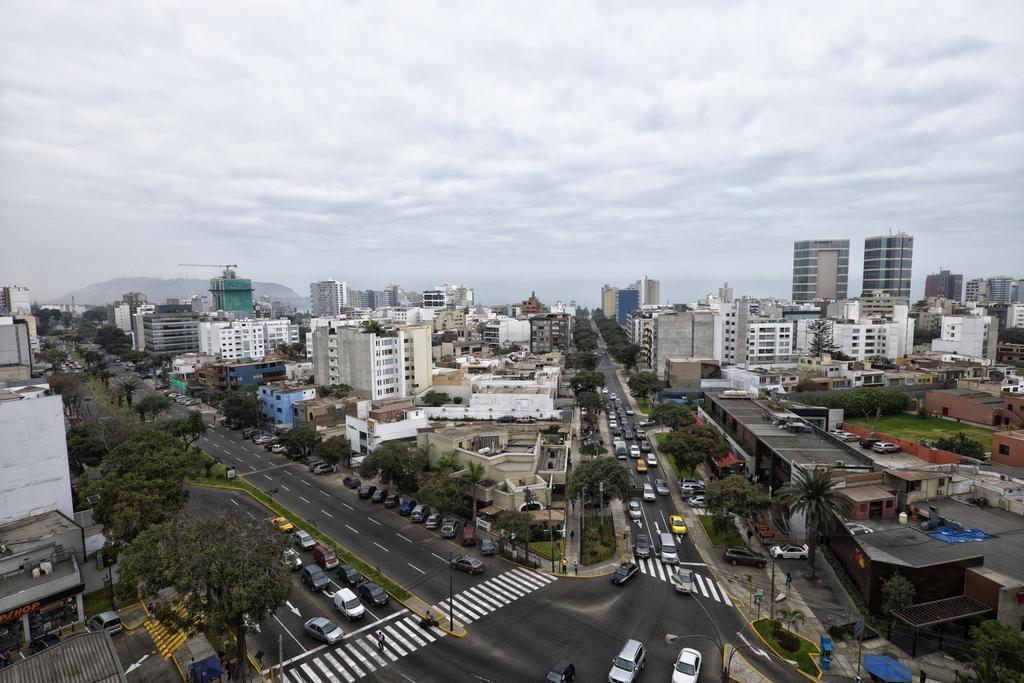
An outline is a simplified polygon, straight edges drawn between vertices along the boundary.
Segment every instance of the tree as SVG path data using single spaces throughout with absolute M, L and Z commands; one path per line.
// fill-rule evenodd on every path
M 350 442 L 347 436 L 339 435 L 329 438 L 319 443 L 316 448 L 316 453 L 319 458 L 331 465 L 337 465 L 344 457 L 351 465 L 351 458 L 352 454 Z
M 999 331 L 998 338 L 998 342 L 1010 344 L 1024 344 L 1024 328 L 1017 327 L 1013 328 L 1008 327 Z
M 130 378 L 124 378 L 119 381 L 119 386 L 123 394 L 125 400 L 129 408 L 131 408 L 133 404 L 133 398 L 142 383 L 137 379 L 128 377 Z
M 471 461 L 467 463 L 466 472 L 463 476 L 463 480 L 469 491 L 472 501 L 472 518 L 474 526 L 476 525 L 477 511 L 478 502 L 476 492 L 476 487 L 483 478 L 485 471 L 485 466 L 481 463 Z
M 393 487 L 399 493 L 411 492 L 418 488 L 419 478 L 425 470 L 429 461 L 426 455 L 418 449 L 412 448 L 407 442 L 386 442 L 364 458 L 360 470 L 363 477 L 371 478 L 376 477 Z
M 910 408 L 913 400 L 908 393 L 893 389 L 875 388 L 861 388 L 817 396 L 801 398 L 802 403 L 833 408 L 842 408 L 847 415 L 871 417 L 877 414 L 888 415 L 895 415 L 904 412 Z
M 746 519 L 769 507 L 771 502 L 769 498 L 760 492 L 755 485 L 742 476 L 731 476 L 711 482 L 706 499 L 706 506 L 711 513 L 716 527 L 720 530 L 727 528 L 731 515 L 737 515 L 742 519 Z
M 591 391 L 583 391 L 576 394 L 576 402 L 579 407 L 587 410 L 587 420 L 591 422 L 595 422 L 598 416 L 605 408 L 605 401 L 601 395 Z
M 171 434 L 183 440 L 185 449 L 186 449 L 206 433 L 207 429 L 206 424 L 198 410 L 192 410 L 186 418 L 171 421 L 167 426 Z
M 566 361 L 566 367 L 573 369 L 592 371 L 597 368 L 598 360 L 597 353 L 578 351 L 573 353 L 568 354 Z
M 678 430 L 667 434 L 664 443 L 660 446 L 660 450 L 670 456 L 674 461 L 677 467 L 692 473 L 696 467 L 707 459 L 707 453 L 694 448 L 694 442 L 687 430 Z
M 430 390 L 421 398 L 421 402 L 427 406 L 436 407 L 442 406 L 450 402 L 451 398 L 449 394 L 442 392 L 437 392 Z
M 824 531 L 828 531 L 835 522 L 837 516 L 844 516 L 848 514 L 852 506 L 851 500 L 845 496 L 834 481 L 830 470 L 817 468 L 809 471 L 798 470 L 795 480 L 782 487 L 778 493 L 780 501 L 789 508 L 791 513 L 803 513 L 807 522 L 808 566 L 807 574 L 811 579 L 816 578 L 815 563 L 819 534 Z
M 570 380 L 570 386 L 575 395 L 583 391 L 595 392 L 599 388 L 604 386 L 605 382 L 605 378 L 603 373 L 596 371 L 580 371 L 573 376 Z
M 52 392 L 60 395 L 65 411 L 70 418 L 77 418 L 81 412 L 81 406 L 85 395 L 84 384 L 78 376 L 70 373 L 52 373 L 47 379 Z
M 785 628 L 788 624 L 795 633 L 795 624 L 805 622 L 805 616 L 802 611 L 795 609 L 778 608 L 775 613 L 777 621 Z
M 425 478 L 420 485 L 416 495 L 417 501 L 428 507 L 435 508 L 445 517 L 449 516 L 462 507 L 463 501 L 463 488 L 459 481 L 451 476 L 447 471 L 436 471 Z
M 259 405 L 255 390 L 243 390 L 238 392 L 233 392 L 224 399 L 222 407 L 226 420 L 234 425 L 246 427 L 256 427 L 258 423 Z
M 304 456 L 310 455 L 317 449 L 321 442 L 321 435 L 317 433 L 316 428 L 313 424 L 306 423 L 287 432 L 281 437 L 281 441 L 286 447 L 290 454 L 300 454 Z
M 627 383 L 634 396 L 647 398 L 650 394 L 655 394 L 665 388 L 665 383 L 658 379 L 654 372 L 634 372 L 629 377 Z
M 147 414 L 155 421 L 159 414 L 168 410 L 171 404 L 167 397 L 160 395 L 152 394 L 141 399 L 134 407 L 138 413 L 140 407 L 145 411 L 139 414 L 142 422 Z
M 669 402 L 661 403 L 654 407 L 650 417 L 658 423 L 665 425 L 675 430 L 690 426 L 695 423 L 695 419 L 691 411 L 685 405 L 671 401 Z
M 567 480 L 565 495 L 567 499 L 574 499 L 586 493 L 587 501 L 597 501 L 599 497 L 599 486 L 603 481 L 604 489 L 604 504 L 613 499 L 620 499 L 625 500 L 631 483 L 630 476 L 626 469 L 614 458 L 599 458 L 595 460 L 590 460 L 575 464 Z
M 496 515 L 495 522 L 498 527 L 508 534 L 510 539 L 517 544 L 521 540 L 526 548 L 526 557 L 529 558 L 529 544 L 532 519 L 528 512 L 514 511 L 503 510 Z
M 834 341 L 833 334 L 833 326 L 832 321 L 823 318 L 810 321 L 807 326 L 807 332 L 810 337 L 808 344 L 808 354 L 814 357 L 820 358 L 823 354 L 833 354 L 838 348 Z
M 244 672 L 246 623 L 258 623 L 284 605 L 292 589 L 288 570 L 280 560 L 287 545 L 285 537 L 274 532 L 269 525 L 238 515 L 215 514 L 207 516 L 185 516 L 147 530 L 122 553 L 119 564 L 120 581 L 117 585 L 118 592 L 124 601 L 138 597 L 152 602 L 163 588 L 173 588 L 178 597 L 175 603 L 155 605 L 158 620 L 184 631 L 200 628 L 216 640 L 223 633 L 222 644 L 234 640 L 235 654 L 234 679 L 239 680 Z
M 365 332 L 370 333 L 377 334 L 381 334 L 382 330 L 381 323 L 377 320 L 367 320 L 360 323 L 361 326 Z
M 615 348 L 613 355 L 617 361 L 623 365 L 628 372 L 636 366 L 636 360 L 641 351 L 641 347 L 635 344 L 627 343 Z
M 882 600 L 882 611 L 886 619 L 891 620 L 893 612 L 897 612 L 913 605 L 916 591 L 912 583 L 899 572 L 895 572 L 882 582 L 881 588 Z
M 983 458 L 985 451 L 984 446 L 978 442 L 968 437 L 962 432 L 958 432 L 952 436 L 939 438 L 935 445 L 936 448 L 975 458 Z
M 1001 683 L 1005 681 L 1020 681 L 1024 675 L 1024 639 L 1019 631 L 994 620 L 986 620 L 970 628 L 970 640 L 972 657 L 972 667 L 977 674 L 977 680 L 981 683 Z

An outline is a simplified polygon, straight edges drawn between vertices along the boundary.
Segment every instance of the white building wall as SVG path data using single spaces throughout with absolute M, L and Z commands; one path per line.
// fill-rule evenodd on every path
M 264 342 L 267 349 L 273 349 L 282 344 L 297 344 L 299 341 L 299 326 L 286 319 L 276 319 L 272 320 L 263 320 L 259 321 L 263 329 Z
M 996 318 L 989 316 L 942 316 L 940 338 L 932 341 L 933 352 L 980 358 L 994 358 L 998 325 Z
M 63 404 L 61 397 L 57 395 L 0 402 L 0 524 L 18 518 L 56 510 L 73 520 L 74 516 L 64 426 Z
M 529 342 L 530 336 L 530 321 L 507 318 L 500 318 L 486 322 L 483 335 L 483 342 L 499 346 L 507 346 L 513 344 L 520 344 Z
M 129 304 L 125 303 L 119 303 L 112 306 L 113 310 L 114 318 L 111 322 L 115 327 L 128 334 L 132 334 L 132 325 L 131 308 Z
M 1007 327 L 1014 328 L 1024 328 L 1024 304 L 1012 304 L 1007 311 Z
M 200 353 L 216 355 L 226 360 L 260 359 L 265 356 L 266 346 L 262 321 L 250 320 L 237 320 L 235 321 L 204 321 L 199 323 Z

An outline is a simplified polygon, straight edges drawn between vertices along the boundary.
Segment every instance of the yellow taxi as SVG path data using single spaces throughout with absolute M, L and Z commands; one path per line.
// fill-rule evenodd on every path
M 646 461 L 642 459 L 636 461 L 636 469 L 638 473 L 646 473 L 648 470 L 648 466 Z
M 671 515 L 668 520 L 671 532 L 675 534 L 685 535 L 688 531 L 683 518 L 678 515 Z
M 272 522 L 277 528 L 280 532 L 290 532 L 294 530 L 294 525 L 284 517 L 280 516 L 273 519 Z

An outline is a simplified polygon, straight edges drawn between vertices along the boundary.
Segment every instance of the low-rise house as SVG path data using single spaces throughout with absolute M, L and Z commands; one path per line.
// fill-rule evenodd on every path
M 259 386 L 258 393 L 261 414 L 269 421 L 276 426 L 293 426 L 293 417 L 292 404 L 316 398 L 316 388 L 306 384 L 290 382 L 277 382 Z
M 353 452 L 362 453 L 370 453 L 383 443 L 397 441 L 416 441 L 419 430 L 429 428 L 429 421 L 423 408 L 414 407 L 412 399 L 403 399 L 391 401 L 372 401 L 363 399 L 349 402 L 346 418 L 346 432 Z

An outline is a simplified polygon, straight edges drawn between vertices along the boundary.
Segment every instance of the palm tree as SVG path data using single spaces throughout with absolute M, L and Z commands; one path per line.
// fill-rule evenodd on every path
M 477 501 L 476 489 L 477 485 L 483 478 L 486 469 L 482 463 L 474 462 L 467 463 L 466 473 L 463 478 L 469 488 L 472 501 L 472 517 L 474 528 L 476 525 L 478 499 Z
M 790 513 L 803 513 L 806 520 L 807 534 L 806 541 L 809 548 L 807 578 L 815 579 L 815 560 L 819 533 L 830 529 L 837 517 L 847 515 L 852 507 L 852 501 L 843 494 L 832 477 L 830 469 L 813 469 L 809 471 L 799 470 L 796 481 L 788 483 L 780 489 L 778 495 L 781 502 L 789 507 Z
M 791 627 L 788 630 L 796 632 L 796 624 L 804 622 L 805 616 L 802 611 L 795 609 L 787 609 L 781 608 L 776 611 L 777 621 L 785 628 L 787 624 Z
M 120 381 L 121 391 L 123 391 L 124 398 L 129 408 L 131 409 L 134 395 L 141 383 L 139 380 L 132 378 L 125 378 Z

